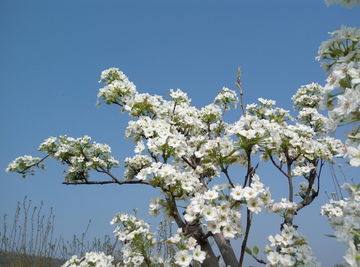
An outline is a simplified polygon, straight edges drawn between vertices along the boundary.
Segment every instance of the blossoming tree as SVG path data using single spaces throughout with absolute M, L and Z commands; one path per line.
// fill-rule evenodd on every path
M 112 156 L 109 145 L 93 142 L 89 136 L 78 138 L 63 136 L 47 138 L 38 148 L 46 154 L 43 158 L 28 156 L 18 157 L 6 170 L 22 173 L 23 177 L 34 174 L 36 168 L 44 169 L 44 159 L 52 158 L 67 166 L 64 184 L 72 185 L 91 184 L 134 184 L 158 188 L 160 193 L 151 199 L 149 213 L 154 216 L 162 213 L 166 219 L 174 222 L 178 229 L 175 235 L 165 240 L 157 241 L 148 224 L 132 215 L 120 213 L 110 222 L 117 225 L 115 229 L 116 236 L 123 244 L 123 264 L 127 266 L 219 266 L 219 256 L 226 266 L 241 266 L 246 252 L 259 262 L 271 266 L 319 266 L 309 244 L 294 224 L 294 215 L 313 202 L 318 195 L 322 167 L 327 162 L 334 163 L 334 156 L 349 157 L 349 165 L 360 167 L 360 135 L 358 123 L 360 115 L 360 85 L 359 51 L 360 33 L 359 29 L 343 27 L 332 33 L 332 38 L 321 45 L 318 59 L 322 60 L 329 77 L 324 87 L 314 83 L 301 87 L 292 98 L 296 114 L 293 118 L 288 111 L 275 106 L 275 101 L 260 98 L 256 104 L 244 105 L 240 68 L 236 83 L 239 95 L 233 90 L 224 87 L 209 105 L 199 108 L 193 106 L 187 94 L 180 90 L 171 90 L 167 98 L 138 92 L 135 86 L 122 71 L 116 68 L 111 68 L 102 72 L 100 81 L 106 85 L 98 92 L 99 104 L 117 105 L 131 117 L 124 136 L 135 143 L 134 156 L 125 159 L 125 173 L 119 177 L 113 170 L 121 164 Z M 345 258 L 348 266 L 356 266 L 359 261 L 358 249 L 360 224 L 359 218 L 359 187 L 346 184 L 351 194 L 349 199 L 333 201 L 322 208 L 322 214 L 327 215 L 337 238 L 348 246 Z M 272 212 L 282 215 L 281 233 L 269 236 L 270 245 L 266 246 L 267 261 L 257 257 L 259 248 L 248 249 L 247 244 L 253 216 L 263 211 Z M 257 172 L 263 161 L 268 161 L 284 176 L 288 189 L 282 196 L 281 202 L 277 203 L 272 199 L 271 190 L 263 184 Z M 111 267 L 111 256 L 92 252 L 80 260 L 75 256 L 63 266 L 93 266 L 97 261 Z M 345 144 L 329 135 L 340 125 L 347 123 L 357 126 L 347 136 Z M 174 258 L 165 258 L 153 252 L 157 242 L 163 242 L 177 249 Z M 227 123 L 224 119 L 224 113 L 240 104 L 241 116 L 235 123 Z M 239 256 L 229 240 L 242 238 Z M 91 180 L 91 171 L 103 173 L 105 178 L 101 180 Z M 229 169 L 237 165 L 242 166 L 244 171 L 235 175 L 230 174 Z M 329 109 L 329 116 L 318 113 L 318 109 Z M 303 177 L 301 184 L 294 184 L 294 177 Z
M 339 29 L 331 33 L 332 38 L 322 43 L 319 49 L 319 53 L 318 60 L 325 60 L 321 63 L 328 74 L 327 83 L 323 89 L 324 96 L 320 103 L 320 108 L 329 110 L 328 115 L 331 123 L 327 126 L 334 131 L 337 127 L 349 125 L 354 127 L 349 131 L 345 132 L 346 141 L 343 147 L 336 156 L 349 159 L 348 164 L 353 167 L 360 167 L 360 127 L 359 123 L 360 119 L 360 68 L 359 64 L 360 58 L 360 51 L 359 47 L 360 39 L 360 30 L 356 28 L 348 28 L 343 26 Z M 354 186 L 346 182 L 342 188 L 347 190 L 349 194 L 349 198 L 331 200 L 329 204 L 324 205 L 321 210 L 321 215 L 326 215 L 331 226 L 334 230 L 334 234 L 338 241 L 344 243 L 348 248 L 344 257 L 346 261 L 342 266 L 360 266 L 360 257 L 359 253 L 360 237 L 360 185 L 356 180 Z M 353 6 L 354 2 L 348 5 Z

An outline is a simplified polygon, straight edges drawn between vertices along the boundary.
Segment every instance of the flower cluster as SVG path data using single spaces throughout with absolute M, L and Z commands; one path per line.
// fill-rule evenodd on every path
M 349 157 L 349 166 L 360 167 L 360 128 L 359 124 L 360 114 L 360 29 L 342 26 L 340 29 L 331 33 L 332 38 L 322 43 L 319 49 L 319 54 L 318 59 L 323 59 L 322 65 L 328 73 L 327 83 L 324 88 L 324 96 L 319 105 L 322 109 L 329 108 L 328 114 L 331 120 L 330 129 L 334 131 L 339 126 L 350 124 L 354 126 L 352 130 L 344 133 L 347 139 L 342 147 L 338 151 L 337 157 Z M 360 207 L 359 203 L 360 195 L 359 186 L 352 186 L 346 183 L 343 188 L 348 190 L 350 194 L 350 198 L 339 200 L 330 200 L 330 202 L 322 207 L 321 214 L 328 216 L 328 220 L 334 231 L 335 236 L 339 242 L 343 242 L 348 248 L 344 257 L 346 262 L 340 266 L 359 266 L 360 262 L 359 248 L 360 242 L 360 223 L 359 218 L 360 212 Z M 359 1 L 328 1 L 328 3 L 337 2 L 344 6 L 351 7 L 355 5 L 360 5 Z
M 234 134 L 238 139 L 238 145 L 249 153 L 263 152 L 262 157 L 263 160 L 273 159 L 274 157 L 278 158 L 280 162 L 290 162 L 295 166 L 291 174 L 295 176 L 305 176 L 315 169 L 316 159 L 322 159 L 328 161 L 332 161 L 333 157 L 342 146 L 341 141 L 327 136 L 319 136 L 319 132 L 325 132 L 323 123 L 318 122 L 316 126 L 298 122 L 294 123 L 293 119 L 288 112 L 280 108 L 273 108 L 274 101 L 259 99 L 260 105 L 256 104 L 248 105 L 247 109 L 249 114 L 240 118 L 237 122 L 228 129 L 228 134 Z M 297 101 L 297 106 L 301 103 Z M 321 117 L 317 120 L 321 122 Z
M 201 247 L 193 237 L 189 237 L 184 235 L 181 228 L 179 228 L 174 236 L 168 238 L 167 242 L 176 246 L 180 250 L 175 254 L 174 259 L 175 261 L 169 263 L 174 263 L 180 266 L 193 266 L 194 262 L 201 263 L 204 261 L 206 255 L 201 249 Z
M 230 195 L 226 194 L 225 190 L 229 190 L 229 185 L 225 184 L 219 185 L 214 185 L 213 188 L 206 191 L 202 194 L 198 193 L 192 198 L 186 209 L 186 212 L 184 217 L 187 222 L 192 222 L 204 218 L 207 230 L 213 234 L 222 233 L 225 238 L 239 238 L 243 233 L 243 226 L 242 226 L 240 209 L 242 204 L 246 204 L 248 209 L 257 215 L 264 207 L 270 211 L 273 200 L 271 198 L 270 190 L 267 188 L 265 189 L 256 173 L 252 178 L 251 186 L 244 187 L 237 185 L 230 190 Z
M 221 103 L 221 107 L 226 110 L 230 109 L 231 104 L 234 108 L 236 108 L 236 106 L 239 101 L 236 92 L 225 87 L 223 87 L 222 91 L 219 92 L 214 101 L 214 103 Z
M 68 165 L 68 169 L 65 175 L 65 179 L 68 181 L 72 181 L 87 180 L 89 177 L 89 171 L 92 170 L 103 172 L 110 170 L 111 168 L 118 167 L 119 163 L 111 154 L 111 149 L 109 145 L 93 142 L 91 142 L 91 139 L 88 135 L 77 139 L 67 136 L 60 136 L 59 138 L 51 137 L 45 140 L 38 148 L 39 151 L 45 151 L 48 155 L 44 158 L 35 158 L 31 156 L 25 156 L 17 158 L 8 166 L 7 171 L 15 171 L 23 174 L 24 179 L 29 174 L 33 175 L 35 171 L 33 167 L 37 167 L 42 169 L 46 169 L 42 162 L 45 158 L 50 157 L 59 160 L 63 165 Z
M 92 266 L 95 267 L 116 267 L 112 263 L 114 259 L 112 256 L 105 255 L 103 252 L 87 252 L 85 256 L 81 258 L 78 258 L 77 255 L 72 256 L 72 258 L 65 262 L 61 267 L 77 267 L 75 266 L 86 267 Z
M 352 131 L 347 134 L 347 138 L 348 138 L 345 142 L 345 143 L 341 150 L 339 150 L 339 154 L 336 156 L 343 157 L 348 157 L 350 166 L 359 167 L 360 167 L 360 133 L 359 128 L 354 128 Z
M 135 177 L 139 180 L 146 180 L 155 187 L 158 187 L 165 191 L 171 191 L 177 199 L 185 199 L 188 194 L 191 194 L 199 189 L 201 185 L 195 173 L 197 171 L 184 171 L 180 170 L 173 165 L 158 162 L 152 162 L 151 165 L 148 161 L 144 167 L 139 171 L 137 173 Z M 135 155 L 134 159 L 142 159 Z M 130 173 L 126 169 L 125 174 Z M 153 208 L 153 212 L 156 208 Z
M 6 172 L 16 172 L 21 173 L 23 178 L 26 178 L 27 175 L 34 175 L 36 170 L 32 167 L 36 166 L 40 168 L 41 169 L 45 169 L 45 165 L 41 163 L 43 159 L 37 157 L 33 157 L 28 155 L 24 155 L 24 156 L 16 158 L 12 163 L 10 163 L 6 169 Z
M 170 93 L 169 95 L 172 100 L 174 100 L 175 103 L 173 104 L 178 105 L 181 103 L 189 104 L 191 103 L 191 99 L 189 99 L 186 93 L 181 91 L 182 90 L 178 89 L 175 91 L 172 89 L 170 89 Z
M 129 157 L 125 159 L 125 162 L 124 160 L 126 171 L 125 169 L 124 178 L 126 180 L 131 180 L 136 177 L 140 178 L 141 177 L 145 178 L 147 176 L 142 175 L 138 175 L 140 171 L 144 170 L 146 167 L 150 167 L 152 162 L 152 160 L 149 156 L 145 155 L 135 155 L 134 157 L 130 158 Z
M 349 267 L 350 266 L 359 266 L 360 262 L 360 255 L 358 251 L 358 248 L 360 244 L 360 195 L 359 186 L 354 186 L 347 183 L 343 185 L 343 189 L 346 189 L 349 193 L 349 198 L 342 200 L 333 200 L 328 204 L 322 206 L 321 211 L 321 215 L 327 216 L 329 223 L 334 230 L 334 233 L 338 241 L 344 243 L 348 248 L 346 252 L 345 259 Z
M 340 29 L 331 33 L 332 38 L 322 43 L 319 50 L 317 59 L 323 59 L 322 65 L 328 73 L 327 83 L 324 88 L 324 97 L 320 103 L 320 108 L 329 108 L 329 116 L 333 121 L 333 128 L 342 123 L 355 123 L 359 121 L 360 115 L 360 67 L 359 63 L 360 59 L 360 29 L 342 26 Z
M 295 202 L 291 202 L 286 199 L 287 198 L 282 198 L 280 202 L 274 203 L 272 206 L 272 210 L 273 212 L 278 214 L 283 217 L 285 217 L 286 213 L 289 211 L 296 211 L 297 207 L 297 205 Z
M 193 154 L 198 158 L 202 158 L 202 163 L 209 168 L 211 166 L 215 166 L 223 170 L 225 167 L 238 162 L 240 163 L 240 154 L 238 150 L 237 152 L 235 141 L 228 136 L 223 136 L 223 137 L 205 141 L 201 143 L 198 150 Z
M 248 209 L 252 212 L 256 214 L 260 212 L 264 206 L 267 211 L 271 209 L 273 201 L 271 195 L 269 188 L 264 188 L 264 184 L 260 182 L 260 178 L 256 173 L 252 177 L 252 182 L 250 186 L 243 187 L 238 185 L 231 189 L 230 195 L 232 196 L 234 200 L 246 203 Z
M 154 233 L 150 232 L 148 224 L 132 215 L 122 213 L 115 216 L 110 223 L 113 224 L 119 224 L 114 230 L 116 238 L 125 245 L 122 250 L 123 256 L 122 263 L 126 266 L 141 266 L 145 264 L 148 266 L 174 266 L 175 263 L 178 266 L 189 266 L 195 262 L 202 263 L 205 258 L 205 252 L 202 251 L 200 246 L 194 238 L 183 234 L 181 229 L 178 229 L 175 235 L 164 240 L 159 240 L 158 243 L 154 237 Z M 178 251 L 173 258 L 165 259 L 163 257 L 153 253 L 151 249 L 155 247 L 159 242 L 165 243 L 168 245 L 172 245 L 178 248 Z
M 298 89 L 296 93 L 291 99 L 292 99 L 294 103 L 294 107 L 296 110 L 300 110 L 304 108 L 304 107 L 311 108 L 319 108 L 319 103 L 323 98 L 322 93 L 323 95 L 323 87 L 320 85 L 316 83 L 312 83 L 307 85 L 302 86 Z
M 306 239 L 306 237 L 299 233 L 293 226 L 289 226 L 284 223 L 281 233 L 274 236 L 270 235 L 268 239 L 271 244 L 266 246 L 265 251 L 267 258 L 270 262 L 265 266 L 273 267 L 280 266 L 278 267 L 293 266 L 316 267 L 321 265 L 317 261 Z
M 318 84 L 314 83 L 303 86 L 301 86 L 296 93 L 292 98 L 294 102 L 294 109 L 299 111 L 299 114 L 296 119 L 309 126 L 319 135 L 324 134 L 328 134 L 328 128 L 332 127 L 331 125 L 332 121 L 327 117 L 319 113 L 318 111 L 320 103 L 323 100 L 324 88 Z
M 136 121 L 130 121 L 126 131 L 126 138 L 133 138 L 134 141 L 147 140 L 146 143 L 149 153 L 153 155 L 163 155 L 168 158 L 177 155 L 179 158 L 187 152 L 184 150 L 185 144 L 185 140 L 183 135 L 174 129 L 171 129 L 170 124 L 166 121 L 162 119 L 152 119 L 148 117 L 141 117 Z M 141 150 L 138 146 L 138 151 L 141 152 Z
M 119 241 L 123 243 L 123 247 L 122 251 L 123 255 L 123 263 L 127 266 L 140 266 L 142 263 L 155 261 L 160 262 L 163 260 L 159 259 L 154 259 L 155 256 L 151 256 L 151 249 L 156 245 L 156 241 L 154 237 L 154 233 L 150 232 L 150 225 L 142 220 L 137 218 L 133 215 L 123 214 L 117 214 L 112 220 L 109 224 L 118 224 L 114 231 L 115 235 Z
M 89 177 L 89 170 L 103 171 L 107 171 L 114 167 L 118 167 L 119 163 L 111 154 L 111 149 L 109 145 L 95 142 L 91 142 L 91 139 L 88 135 L 78 139 L 66 136 L 60 136 L 59 138 L 51 137 L 45 140 L 39 147 L 38 151 L 45 151 L 49 156 L 58 160 L 63 164 L 68 165 L 68 169 L 65 175 L 65 179 L 68 181 L 87 180 Z
M 186 209 L 185 220 L 190 223 L 203 217 L 206 225 L 206 229 L 213 234 L 221 233 L 227 238 L 236 238 L 240 237 L 243 233 L 243 228 L 241 220 L 241 213 L 237 209 L 241 208 L 239 206 L 235 209 L 231 207 L 230 202 L 227 201 L 215 202 L 219 196 L 216 190 L 208 190 L 203 196 L 198 194 L 193 198 L 191 202 Z M 207 201 L 211 199 L 211 203 Z M 207 200 L 204 200 L 206 196 Z
M 106 104 L 115 104 L 122 105 L 127 102 L 131 99 L 133 94 L 136 92 L 136 88 L 134 84 L 130 81 L 126 75 L 117 68 L 110 68 L 102 72 L 100 82 L 106 83 L 106 86 L 99 90 L 98 97 L 99 98 L 105 101 Z

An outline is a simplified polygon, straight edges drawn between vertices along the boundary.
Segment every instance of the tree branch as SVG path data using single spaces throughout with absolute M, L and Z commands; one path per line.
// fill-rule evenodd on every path
M 240 257 L 238 264 L 238 267 L 242 267 L 244 259 L 246 249 L 247 245 L 248 238 L 250 231 L 252 219 L 252 215 L 250 210 L 247 207 L 246 228 L 245 235 L 241 246 Z M 249 151 L 247 154 L 248 161 L 247 172 L 244 183 L 244 188 L 246 185 L 248 181 L 248 185 L 250 186 L 252 181 L 252 177 L 256 170 L 256 167 L 255 170 L 252 166 L 251 157 L 251 155 Z
M 291 164 L 288 160 L 287 162 L 287 174 L 289 189 L 289 201 L 292 202 L 293 202 L 294 198 L 294 193 L 292 177 L 291 172 Z
M 243 262 L 245 254 L 247 243 L 250 231 L 252 219 L 252 215 L 250 210 L 247 207 L 247 217 L 246 222 L 247 220 L 245 234 L 244 239 L 241 246 L 241 251 L 240 258 L 239 262 L 238 267 L 242 267 Z
M 106 174 L 110 176 L 114 181 L 114 182 L 119 183 L 120 181 L 114 176 L 108 171 L 110 170 L 107 170 L 102 167 L 100 167 L 101 171 L 98 170 L 98 172 L 101 172 Z
M 226 176 L 228 180 L 228 181 L 233 189 L 235 187 L 231 180 L 231 179 L 228 173 L 227 168 L 223 169 L 222 170 L 222 171 Z
M 218 247 L 226 266 L 236 266 L 238 265 L 238 261 L 229 240 L 224 237 L 223 233 L 216 233 L 214 236 L 215 241 Z M 213 266 L 219 266 L 218 262 L 217 265 L 210 265 Z M 208 265 L 206 266 L 211 266 L 209 265 Z
M 70 185 L 94 185 L 94 184 L 98 185 L 109 184 L 117 184 L 121 185 L 128 184 L 140 184 L 151 185 L 150 182 L 141 180 L 133 181 L 123 181 L 115 180 L 117 181 L 112 180 L 114 181 L 88 181 L 79 183 L 73 182 L 64 182 L 61 184 Z
M 196 166 L 189 161 L 188 159 L 183 156 L 180 158 L 187 163 L 191 168 L 196 169 Z
M 182 219 L 178 210 L 176 203 L 175 197 L 174 197 L 172 192 L 169 193 L 170 196 L 165 196 L 166 200 L 171 211 L 169 215 L 173 217 L 175 221 L 179 228 L 182 228 L 185 233 L 185 231 L 186 225 Z
M 283 171 L 282 166 L 282 164 L 278 165 L 275 161 L 273 157 L 273 156 L 270 155 L 269 157 L 274 166 L 282 173 L 287 177 L 287 173 Z

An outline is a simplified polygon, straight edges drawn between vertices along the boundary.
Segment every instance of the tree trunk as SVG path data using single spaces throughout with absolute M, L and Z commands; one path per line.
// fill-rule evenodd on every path
M 229 240 L 224 237 L 223 234 L 218 233 L 214 235 L 215 241 L 219 249 L 226 266 L 236 267 L 238 265 L 238 261 L 236 257 L 232 247 Z
M 210 244 L 207 239 L 201 246 L 203 252 L 204 251 L 206 253 L 206 257 L 201 266 L 204 267 L 218 267 L 219 265 L 219 261 L 215 254 L 214 253 Z
M 205 235 L 201 226 L 198 221 L 197 223 L 191 224 L 187 224 L 186 227 L 185 232 L 184 230 L 185 235 L 189 234 L 196 239 L 202 250 L 206 253 L 206 257 L 202 264 L 203 267 L 217 267 L 219 266 L 219 262 L 217 257 L 214 252 L 211 245 L 208 240 L 209 239 L 205 239 Z

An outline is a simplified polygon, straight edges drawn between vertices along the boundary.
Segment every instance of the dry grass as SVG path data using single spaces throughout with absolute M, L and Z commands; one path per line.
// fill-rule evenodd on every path
M 43 212 L 43 202 L 38 206 L 32 205 L 32 202 L 25 197 L 23 201 L 18 203 L 14 215 L 12 223 L 8 223 L 8 217 L 6 213 L 4 216 L 4 222 L 2 231 L 0 231 L 0 267 L 58 267 L 73 255 L 83 256 L 88 251 L 102 251 L 113 256 L 119 260 L 121 257 L 119 245 L 106 235 L 104 239 L 96 238 L 91 242 L 86 242 L 86 234 L 90 226 L 90 221 L 85 231 L 79 239 L 75 234 L 71 241 L 66 241 L 61 237 L 55 239 L 53 236 L 55 216 L 52 209 L 47 213 Z

